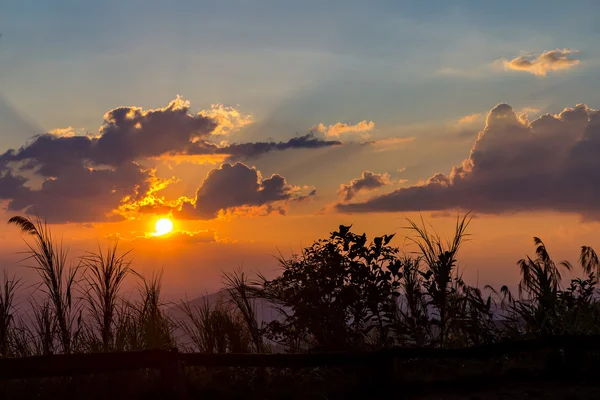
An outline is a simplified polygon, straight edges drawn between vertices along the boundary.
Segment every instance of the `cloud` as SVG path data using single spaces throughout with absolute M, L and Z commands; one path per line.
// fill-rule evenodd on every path
M 417 137 L 400 137 L 398 138 L 391 138 L 375 140 L 362 143 L 362 145 L 369 146 L 373 148 L 375 152 L 382 152 L 397 149 L 404 146 L 409 143 L 413 142 Z
M 232 108 L 214 104 L 209 111 L 190 113 L 190 102 L 177 97 L 165 107 L 147 110 L 137 107 L 118 107 L 105 114 L 103 123 L 97 133 L 84 135 L 70 127 L 35 136 L 18 149 L 10 149 L 0 156 L 0 199 L 8 200 L 8 211 L 34 213 L 46 217 L 49 222 L 90 222 L 121 219 L 136 209 L 140 212 L 152 212 L 153 208 L 162 210 L 172 207 L 171 203 L 159 199 L 153 193 L 170 181 L 156 177 L 155 170 L 144 165 L 149 160 L 173 157 L 176 163 L 191 158 L 196 162 L 222 162 L 226 160 L 241 160 L 258 156 L 267 152 L 301 148 L 311 149 L 339 145 L 340 141 L 326 141 L 309 134 L 286 141 L 230 144 L 212 140 L 248 124 L 252 119 Z
M 388 173 L 378 174 L 367 171 L 363 171 L 361 178 L 355 179 L 348 184 L 341 184 L 337 193 L 342 201 L 348 201 L 355 197 L 359 192 L 371 191 L 382 187 L 391 183 L 390 177 Z
M 315 137 L 313 133 L 308 134 L 290 139 L 285 142 L 259 142 L 236 144 L 231 144 L 211 150 L 216 154 L 224 154 L 228 155 L 228 160 L 231 161 L 243 159 L 251 159 L 270 152 L 277 151 L 281 151 L 291 149 L 314 149 L 341 145 L 342 143 L 338 141 L 323 140 L 319 138 Z
M 355 133 L 361 133 L 365 134 L 373 130 L 376 124 L 372 121 L 367 122 L 366 120 L 363 120 L 354 125 L 338 122 L 336 124 L 327 126 L 321 123 L 313 127 L 312 131 L 323 133 L 326 138 L 339 138 L 342 134 Z
M 276 211 L 283 212 L 281 204 L 299 197 L 296 189 L 289 185 L 282 176 L 275 174 L 268 178 L 263 178 L 258 170 L 241 163 L 223 164 L 218 168 L 210 171 L 199 187 L 193 199 L 184 201 L 176 216 L 183 218 L 206 219 L 206 220 L 215 218 L 222 212 L 239 209 L 240 213 L 255 213 L 260 210 L 256 215 L 269 214 Z M 260 208 L 256 211 L 254 207 Z
M 475 122 L 477 122 L 482 118 L 484 117 L 484 113 L 474 113 L 476 114 L 467 115 L 462 117 L 458 120 L 458 124 L 461 125 L 471 124 Z
M 0 198 L 9 199 L 8 210 L 15 212 L 23 212 L 34 215 L 39 215 L 46 218 L 48 222 L 83 222 L 122 219 L 117 215 L 113 214 L 113 210 L 117 208 L 122 203 L 123 199 L 134 200 L 141 199 L 150 187 L 150 183 L 154 175 L 153 171 L 145 169 L 134 163 L 128 163 L 113 169 L 91 169 L 75 166 L 62 170 L 58 176 L 50 178 L 44 180 L 39 189 L 35 190 L 25 187 L 23 182 L 19 188 L 10 185 L 15 182 L 12 178 L 0 181 Z
M 83 130 L 79 130 L 79 131 L 75 130 L 74 128 L 70 126 L 71 127 L 54 129 L 49 131 L 49 134 L 59 137 L 72 137 L 78 135 L 82 135 L 84 134 Z
M 374 197 L 362 203 L 337 204 L 337 210 L 344 212 L 438 211 L 452 209 L 472 209 L 480 212 L 495 213 L 540 210 L 578 213 L 587 218 L 600 220 L 600 190 L 596 184 L 600 179 L 600 113 L 581 104 L 573 108 L 567 108 L 558 115 L 543 115 L 530 123 L 519 118 L 508 104 L 499 104 L 488 114 L 485 127 L 472 147 L 470 156 L 448 174 L 438 173 L 421 184 L 400 189 L 384 195 Z
M 578 50 L 566 49 L 556 49 L 542 52 L 539 56 L 533 54 L 523 55 L 510 60 L 503 60 L 503 63 L 506 70 L 510 70 L 525 71 L 538 76 L 546 76 L 548 72 L 569 69 L 579 64 L 581 61 L 568 56 L 578 53 Z
M 111 234 L 104 237 L 105 239 L 122 241 L 123 242 L 133 244 L 137 243 L 146 244 L 160 244 L 162 247 L 164 244 L 175 245 L 191 245 L 199 243 L 230 242 L 228 241 L 230 240 L 217 237 L 215 229 L 207 229 L 206 230 L 192 231 L 187 231 L 183 230 L 171 232 L 167 234 L 158 236 L 151 233 L 142 234 L 138 232 L 137 236 L 129 237 L 125 237 L 120 234 Z
M 176 231 L 160 236 L 152 235 L 148 235 L 136 238 L 136 240 L 141 240 L 154 242 L 163 241 L 168 241 L 172 243 L 185 244 L 208 243 L 213 242 L 217 242 L 216 231 L 212 230 L 202 230 L 193 232 L 185 231 Z
M 221 104 L 212 104 L 210 110 L 201 111 L 199 115 L 209 118 L 217 122 L 218 125 L 212 133 L 218 135 L 226 135 L 232 133 L 253 122 L 252 115 L 243 115 L 236 109 L 232 107 L 227 107 Z

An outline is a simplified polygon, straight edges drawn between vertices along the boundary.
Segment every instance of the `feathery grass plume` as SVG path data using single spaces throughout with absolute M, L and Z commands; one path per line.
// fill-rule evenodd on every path
M 518 260 L 517 264 L 520 268 L 522 278 L 519 284 L 519 294 L 525 292 L 531 296 L 535 296 L 539 298 L 546 296 L 552 296 L 560 287 L 562 277 L 559 266 L 571 271 L 572 267 L 568 261 L 563 261 L 557 266 L 551 258 L 543 241 L 539 237 L 534 237 L 534 243 L 536 247 L 536 259 L 532 260 L 528 255 L 525 259 Z
M 240 270 L 232 273 L 224 273 L 223 275 L 228 296 L 230 302 L 236 306 L 238 311 L 241 315 L 246 325 L 248 331 L 251 335 L 255 352 L 259 353 L 263 352 L 266 348 L 256 316 L 256 304 L 252 295 L 252 291 L 250 282 L 244 272 Z
M 88 306 L 88 311 L 93 323 L 91 335 L 93 340 L 100 343 L 103 351 L 108 351 L 114 348 L 115 332 L 119 310 L 118 306 L 121 301 L 119 297 L 121 286 L 127 276 L 131 273 L 136 274 L 131 268 L 131 260 L 127 258 L 131 251 L 118 255 L 118 240 L 115 243 L 104 252 L 100 247 L 96 253 L 91 252 L 82 257 L 82 265 L 85 269 L 84 280 L 86 284 L 85 298 Z
M 582 246 L 579 260 L 583 270 L 588 275 L 593 273 L 597 282 L 597 280 L 600 275 L 600 261 L 594 249 L 588 246 Z
M 569 271 L 573 269 L 572 264 L 565 260 L 557 264 L 552 260 L 544 243 L 540 238 L 534 236 L 534 242 L 536 255 L 535 260 L 528 256 L 517 262 L 521 273 L 521 280 L 518 286 L 518 298 L 513 297 L 507 287 L 503 287 L 504 302 L 507 298 L 505 309 L 509 311 L 505 319 L 512 332 L 512 337 L 524 335 L 536 337 L 563 334 L 600 333 L 600 319 L 596 316 L 599 310 L 598 305 L 593 296 L 596 291 L 595 285 L 597 279 L 594 273 L 598 268 L 598 258 L 594 250 L 588 246 L 582 246 L 579 260 L 583 271 L 589 275 L 587 279 L 576 278 L 571 280 L 570 286 L 566 290 L 562 290 L 562 278 L 561 269 Z
M 414 232 L 414 236 L 407 238 L 418 247 L 420 256 L 424 262 L 426 269 L 422 273 L 425 279 L 424 285 L 431 299 L 430 303 L 438 312 L 439 337 L 438 341 L 440 346 L 444 345 L 448 323 L 447 318 L 448 297 L 453 274 L 456 268 L 457 260 L 456 256 L 461 245 L 470 236 L 466 231 L 472 218 L 469 211 L 461 219 L 458 215 L 453 238 L 444 242 L 434 229 L 429 231 L 421 215 L 421 226 L 408 218 L 409 225 L 408 229 Z
M 23 233 L 33 238 L 33 244 L 25 240 L 28 247 L 26 260 L 33 260 L 34 265 L 30 266 L 37 272 L 42 281 L 38 287 L 47 297 L 52 309 L 52 317 L 56 319 L 62 351 L 67 354 L 71 352 L 75 341 L 79 338 L 81 323 L 81 311 L 78 299 L 74 298 L 75 287 L 79 276 L 80 264 L 75 266 L 67 267 L 67 261 L 68 251 L 63 248 L 62 241 L 58 243 L 54 241 L 52 234 L 46 222 L 37 217 L 34 223 L 29 217 L 15 216 L 9 219 L 8 224 L 13 224 L 20 228 Z

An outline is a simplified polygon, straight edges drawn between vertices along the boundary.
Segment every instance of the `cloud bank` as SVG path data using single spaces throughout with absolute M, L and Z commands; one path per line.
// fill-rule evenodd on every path
M 586 218 L 600 219 L 600 189 L 597 184 L 600 180 L 600 115 L 598 111 L 581 104 L 573 108 L 567 108 L 558 115 L 546 114 L 531 122 L 521 117 L 507 104 L 500 104 L 489 112 L 485 127 L 472 147 L 470 156 L 448 174 L 436 174 L 420 184 L 400 189 L 359 203 L 337 204 L 336 209 L 342 212 L 436 211 L 452 209 L 473 209 L 479 212 L 494 213 L 547 210 L 578 213 Z
M 517 57 L 511 60 L 504 60 L 503 62 L 505 69 L 510 70 L 524 71 L 539 76 L 546 76 L 548 72 L 569 69 L 579 64 L 580 60 L 568 57 L 579 52 L 578 50 L 566 49 L 556 49 L 542 52 L 540 55 L 530 54 Z
M 164 210 L 170 207 L 152 200 L 152 194 L 169 182 L 157 177 L 154 170 L 143 165 L 150 159 L 194 156 L 219 157 L 220 161 L 249 159 L 269 152 L 300 148 L 311 149 L 339 145 L 340 141 L 330 141 L 317 138 L 310 134 L 280 142 L 256 142 L 233 144 L 212 141 L 251 122 L 251 118 L 241 114 L 235 109 L 216 105 L 207 111 L 191 114 L 189 102 L 178 97 L 163 108 L 145 110 L 138 107 L 118 107 L 105 114 L 99 131 L 92 135 L 81 135 L 71 128 L 55 130 L 35 137 L 18 149 L 10 149 L 0 156 L 0 200 L 5 200 L 9 211 L 45 216 L 49 222 L 89 222 L 121 219 L 128 205 L 144 204 L 146 212 L 160 206 Z M 278 178 L 263 183 L 266 191 L 273 190 L 271 186 Z M 202 209 L 202 216 L 210 212 Z

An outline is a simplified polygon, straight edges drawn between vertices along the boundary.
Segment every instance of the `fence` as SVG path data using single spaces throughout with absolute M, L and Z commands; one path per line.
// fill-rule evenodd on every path
M 341 352 L 290 354 L 227 354 L 181 353 L 176 350 L 147 350 L 131 352 L 56 355 L 9 359 L 0 359 L 0 379 L 20 379 L 38 377 L 70 376 L 152 368 L 159 369 L 162 374 L 165 391 L 169 393 L 169 398 L 185 398 L 185 383 L 184 368 L 193 366 L 213 368 L 224 367 L 260 367 L 293 368 L 359 365 L 378 365 L 388 367 L 393 366 L 395 362 L 412 359 L 488 358 L 500 355 L 528 352 L 529 353 L 547 349 L 563 349 L 570 352 L 579 352 L 600 349 L 600 336 L 565 336 L 544 339 L 500 342 L 492 344 L 458 349 L 444 348 L 393 348 L 369 352 Z

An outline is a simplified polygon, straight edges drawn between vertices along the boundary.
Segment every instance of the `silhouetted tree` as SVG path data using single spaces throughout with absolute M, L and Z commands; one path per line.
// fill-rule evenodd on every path
M 318 241 L 298 255 L 293 255 L 290 259 L 278 258 L 284 272 L 273 280 L 263 280 L 260 295 L 278 305 L 284 320 L 271 322 L 267 328 L 267 334 L 273 339 L 295 350 L 306 348 L 332 349 L 361 347 L 366 345 L 371 331 L 376 330 L 375 340 L 384 345 L 388 342 L 396 311 L 396 298 L 399 294 L 401 261 L 397 257 L 398 249 L 389 245 L 394 235 L 385 235 L 374 239 L 372 243 L 367 243 L 366 234 L 358 235 L 351 232 L 351 226 L 340 226 L 338 231 L 332 232 L 328 239 Z

